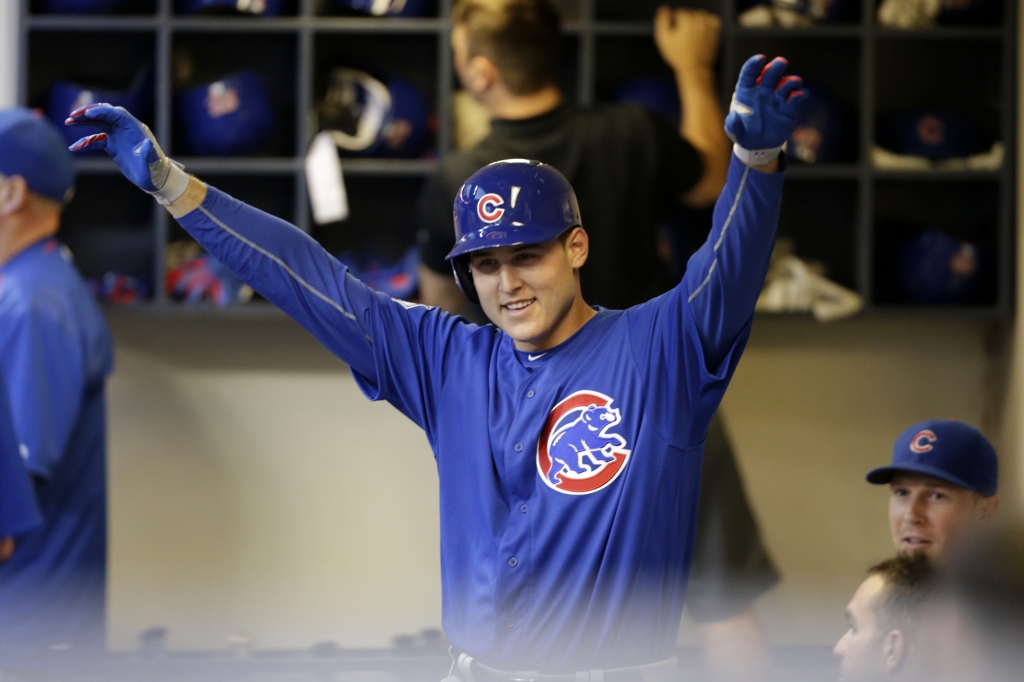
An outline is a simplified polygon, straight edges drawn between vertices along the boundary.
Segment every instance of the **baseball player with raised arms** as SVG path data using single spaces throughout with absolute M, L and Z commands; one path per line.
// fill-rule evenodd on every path
M 727 182 L 715 210 L 714 226 L 706 244 L 691 258 L 684 280 L 670 292 L 627 310 L 592 308 L 580 296 L 579 269 L 587 258 L 588 241 L 571 186 L 553 167 L 525 160 L 505 160 L 482 168 L 465 182 L 454 202 L 456 243 L 449 256 L 459 282 L 494 324 L 480 327 L 441 310 L 391 299 L 364 286 L 308 235 L 193 178 L 165 156 L 147 128 L 122 109 L 98 103 L 73 112 L 67 122 L 100 125 L 106 132 L 83 138 L 71 150 L 104 147 L 131 181 L 154 196 L 215 258 L 311 332 L 348 365 L 368 398 L 388 401 L 424 429 L 437 461 L 440 492 L 443 626 L 456 654 L 453 674 L 464 680 L 513 680 L 521 670 L 558 679 L 653 680 L 673 675 L 672 655 L 682 610 L 696 521 L 702 450 L 708 425 L 745 346 L 775 238 L 783 181 L 781 147 L 791 134 L 803 94 L 798 77 L 784 77 L 787 61 L 756 55 L 743 66 L 725 127 L 736 143 Z

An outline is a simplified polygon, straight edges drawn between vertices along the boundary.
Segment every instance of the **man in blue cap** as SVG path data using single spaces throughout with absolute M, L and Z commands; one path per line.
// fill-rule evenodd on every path
M 944 561 L 971 528 L 994 517 L 1000 504 L 997 493 L 998 461 L 995 449 L 978 430 L 962 422 L 933 419 L 913 425 L 900 434 L 894 445 L 892 464 L 869 471 L 866 478 L 872 484 L 890 484 L 889 513 L 892 539 L 900 554 L 923 553 L 933 560 Z
M 55 238 L 63 208 L 74 192 L 75 169 L 62 137 L 41 115 L 25 108 L 0 110 L 0 370 L 5 377 L 17 449 L 31 478 L 43 525 L 19 537 L 12 557 L 0 567 L 0 664 L 53 649 L 96 650 L 104 645 L 105 565 L 106 561 L 105 380 L 112 368 L 112 346 L 105 322 L 66 250 Z

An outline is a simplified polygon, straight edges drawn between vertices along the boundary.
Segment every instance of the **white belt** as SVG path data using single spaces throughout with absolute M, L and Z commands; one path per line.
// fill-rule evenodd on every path
M 578 671 L 574 673 L 560 674 L 545 674 L 529 671 L 506 671 L 486 666 L 468 654 L 450 652 L 454 662 L 448 678 L 441 682 L 496 682 L 501 679 L 510 682 L 605 682 L 606 678 L 614 680 L 630 673 L 639 673 L 643 682 L 672 682 L 676 679 L 678 666 L 676 656 L 655 663 L 619 668 Z M 458 678 L 454 676 L 456 667 L 460 674 Z M 474 669 L 480 673 L 474 676 Z

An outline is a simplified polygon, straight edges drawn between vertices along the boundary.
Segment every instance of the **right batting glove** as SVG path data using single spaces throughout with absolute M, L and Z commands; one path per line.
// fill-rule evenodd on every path
M 99 127 L 103 132 L 82 138 L 69 148 L 73 152 L 87 149 L 104 149 L 114 160 L 127 179 L 156 198 L 159 203 L 167 205 L 179 198 L 187 188 L 189 179 L 182 166 L 165 155 L 148 127 L 123 108 L 102 103 L 88 105 L 73 111 L 65 121 L 65 125 L 87 124 Z
M 782 76 L 789 62 L 780 56 L 765 65 L 765 55 L 755 55 L 746 61 L 742 68 L 725 123 L 726 133 L 734 143 L 734 152 L 739 159 L 751 166 L 766 165 L 777 158 L 785 143 L 790 137 L 795 127 L 800 106 L 808 93 L 800 88 L 802 81 L 798 76 Z

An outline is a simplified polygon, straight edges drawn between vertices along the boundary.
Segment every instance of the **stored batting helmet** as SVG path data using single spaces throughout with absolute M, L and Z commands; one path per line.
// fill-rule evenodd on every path
M 853 0 L 744 0 L 740 6 L 741 9 L 762 5 L 766 5 L 783 12 L 787 12 L 796 17 L 805 17 L 805 21 L 818 22 L 835 22 L 847 20 L 854 4 Z
M 82 137 L 101 132 L 99 128 L 88 126 L 65 126 L 64 121 L 71 112 L 85 105 L 97 102 L 103 102 L 123 107 L 145 121 L 152 112 L 154 98 L 152 72 L 151 68 L 145 68 L 137 74 L 132 84 L 126 90 L 118 90 L 107 87 L 96 87 L 66 80 L 57 80 L 51 90 L 47 110 L 47 117 L 61 133 L 69 146 Z M 103 150 L 97 150 L 89 153 L 103 154 Z
M 335 143 L 345 155 L 402 158 L 410 158 L 419 155 L 426 139 L 428 114 L 426 102 L 413 85 L 398 79 L 392 79 L 385 83 L 362 71 L 345 67 L 339 67 L 332 70 L 327 91 L 317 110 L 321 129 L 330 130 Z
M 468 255 L 474 251 L 495 247 L 542 243 L 553 239 L 568 229 L 581 225 L 580 212 L 575 194 L 568 180 L 553 166 L 525 159 L 509 159 L 489 164 L 472 175 L 461 187 L 456 197 L 453 210 L 456 244 L 446 258 L 451 261 L 457 282 L 471 302 L 479 302 L 470 271 Z
M 114 11 L 120 0 L 46 0 L 46 8 L 49 13 L 87 14 L 106 13 Z
M 898 154 L 920 156 L 935 160 L 963 157 L 982 151 L 978 138 L 977 129 L 971 121 L 954 112 L 936 108 L 918 108 L 887 116 L 882 119 L 878 128 L 878 141 L 880 145 Z
M 235 12 L 263 16 L 278 16 L 281 12 L 283 0 L 186 0 L 184 14 L 193 14 L 201 12 Z
M 617 102 L 632 102 L 662 116 L 678 126 L 681 115 L 681 108 L 678 90 L 675 82 L 667 77 L 652 75 L 641 75 L 626 80 L 620 83 L 613 95 L 613 100 Z
M 341 9 L 377 16 L 390 17 L 423 17 L 432 12 L 435 4 L 435 0 L 335 0 L 335 4 Z
M 804 83 L 808 94 L 798 116 L 796 125 L 789 141 L 788 151 L 794 157 L 808 164 L 823 164 L 835 162 L 840 152 L 844 125 L 842 107 L 836 98 L 824 87 L 814 84 Z
M 187 150 L 190 154 L 215 156 L 230 155 L 244 155 L 256 153 L 268 142 L 273 131 L 274 116 L 269 96 L 261 79 L 255 71 L 247 70 L 226 77 L 213 83 L 192 88 L 178 94 L 177 111 L 182 120 Z
M 991 253 L 988 249 L 965 241 L 936 229 L 927 229 L 902 247 L 899 256 L 898 284 L 903 298 L 910 303 L 955 304 L 976 303 L 984 296 L 993 274 Z

